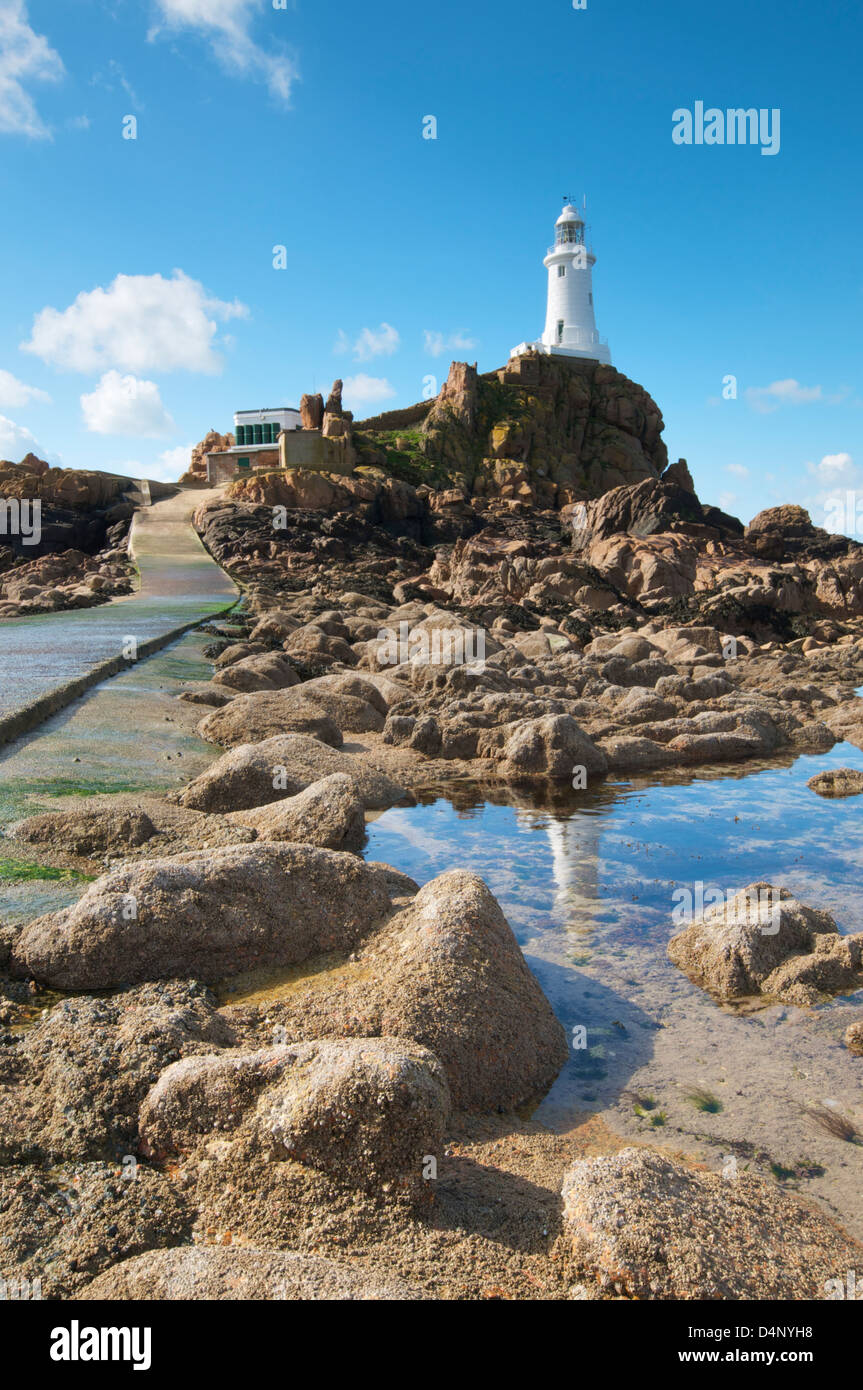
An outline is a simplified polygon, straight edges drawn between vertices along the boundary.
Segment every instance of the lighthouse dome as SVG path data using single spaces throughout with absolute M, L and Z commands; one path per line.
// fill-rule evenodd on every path
M 555 224 L 556 228 L 557 227 L 567 223 L 582 222 L 583 220 L 577 208 L 571 204 L 567 204 L 563 209 Z

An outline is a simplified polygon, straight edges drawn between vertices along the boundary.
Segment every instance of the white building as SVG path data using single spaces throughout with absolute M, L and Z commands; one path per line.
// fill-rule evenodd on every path
M 599 337 L 595 321 L 592 284 L 592 268 L 596 261 L 595 254 L 585 245 L 585 223 L 575 205 L 566 204 L 555 225 L 555 245 L 549 248 L 543 262 L 548 271 L 547 311 L 545 329 L 539 341 L 521 343 L 512 350 L 511 356 L 518 356 L 532 349 L 540 353 L 585 358 L 607 363 L 611 361 L 608 344 Z
M 236 441 L 236 447 L 246 449 L 265 447 L 272 448 L 278 446 L 278 437 L 281 430 L 297 430 L 303 428 L 300 412 L 293 408 L 282 407 L 236 412 L 234 416 L 234 429 Z

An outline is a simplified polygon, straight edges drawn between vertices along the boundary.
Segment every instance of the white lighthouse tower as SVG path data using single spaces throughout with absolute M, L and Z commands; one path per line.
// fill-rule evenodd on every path
M 539 340 L 520 344 L 512 350 L 511 356 L 517 356 L 532 349 L 541 353 L 590 359 L 605 363 L 611 362 L 608 344 L 600 339 L 596 326 L 593 300 L 592 269 L 597 259 L 585 243 L 585 223 L 577 207 L 567 203 L 555 224 L 555 244 L 549 248 L 543 262 L 548 271 L 547 311 L 544 332 Z

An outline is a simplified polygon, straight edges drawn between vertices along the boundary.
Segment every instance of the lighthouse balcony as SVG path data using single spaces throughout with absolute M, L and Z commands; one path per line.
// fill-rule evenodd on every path
M 510 357 L 518 357 L 534 351 L 542 355 L 564 356 L 594 360 L 608 365 L 611 361 L 611 356 L 607 341 L 601 339 L 597 333 L 581 332 L 570 330 L 565 341 L 548 343 L 542 338 L 536 341 L 519 343 L 510 353 Z
M 550 346 L 557 348 L 587 349 L 597 347 L 603 347 L 607 349 L 607 343 L 600 338 L 598 331 L 580 328 L 572 325 L 564 325 L 561 330 L 559 325 L 556 332 L 547 331 L 543 334 L 543 340 Z

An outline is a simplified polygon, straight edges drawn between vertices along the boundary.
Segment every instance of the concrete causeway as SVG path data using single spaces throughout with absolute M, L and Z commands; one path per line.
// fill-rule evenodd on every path
M 188 489 L 134 513 L 129 548 L 141 574 L 139 590 L 96 607 L 2 621 L 0 625 L 0 744 L 34 727 L 96 683 L 130 667 L 132 663 L 124 653 L 133 638 L 137 657 L 148 655 L 194 625 L 233 606 L 240 594 L 235 585 L 207 553 L 191 523 L 196 508 L 220 492 Z

